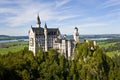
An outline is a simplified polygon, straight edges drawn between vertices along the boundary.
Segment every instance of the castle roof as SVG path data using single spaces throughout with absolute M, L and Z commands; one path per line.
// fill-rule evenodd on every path
M 39 35 L 44 35 L 44 29 L 40 27 L 32 27 L 33 32 Z
M 76 26 L 75 29 L 78 29 Z
M 50 35 L 55 35 L 59 34 L 59 29 L 57 28 L 47 28 L 47 34 Z M 38 27 L 32 27 L 33 32 L 39 34 L 44 35 L 44 28 Z
M 48 35 L 57 35 L 59 30 L 58 28 L 50 28 L 46 29 L 48 30 Z

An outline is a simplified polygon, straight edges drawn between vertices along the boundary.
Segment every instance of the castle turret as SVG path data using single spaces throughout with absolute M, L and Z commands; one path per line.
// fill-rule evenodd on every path
M 96 41 L 93 41 L 94 46 L 96 47 L 97 45 Z
M 61 39 L 61 34 L 59 30 L 59 27 L 57 33 L 57 38 L 60 39 Z
M 71 45 L 72 47 L 71 42 L 69 39 L 67 42 L 68 47 L 67 45 L 68 51 L 68 57 L 69 59 L 72 55 L 72 49 Z
M 76 26 L 74 29 L 74 38 L 75 42 L 79 42 L 79 37 L 78 28 Z
M 66 39 L 62 39 L 61 46 L 61 52 L 67 59 L 67 40 Z
M 41 22 L 38 14 L 37 19 L 36 27 L 41 27 Z
M 44 29 L 45 41 L 45 50 L 47 53 L 48 49 L 48 45 L 47 32 L 47 24 L 45 23 Z

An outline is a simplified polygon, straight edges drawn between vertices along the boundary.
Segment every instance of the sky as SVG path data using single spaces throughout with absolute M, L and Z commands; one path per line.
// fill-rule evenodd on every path
M 31 24 L 34 28 L 36 25 L 37 15 L 39 14 L 41 21 L 41 26 L 44 27 L 44 24 L 47 23 L 48 28 L 59 28 L 62 34 L 73 34 L 74 27 L 78 27 L 80 36 L 81 35 L 84 34 L 120 34 L 120 0 L 0 0 L 0 35 L 22 36 L 28 35 L 28 32 L 31 26 Z

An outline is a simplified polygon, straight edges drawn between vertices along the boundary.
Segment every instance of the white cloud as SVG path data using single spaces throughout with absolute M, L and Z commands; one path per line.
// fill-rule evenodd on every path
M 15 9 L 7 8 L 0 8 L 0 13 L 12 13 L 16 10 Z
M 108 7 L 120 5 L 120 0 L 110 0 L 106 1 L 103 5 L 102 3 L 102 8 L 107 8 Z
M 19 3 L 20 8 L 17 8 L 13 7 L 9 8 L 3 7 L 5 8 L 0 8 L 0 13 L 3 13 L 8 14 L 6 13 L 10 14 L 9 13 L 13 15 L 14 16 L 9 15 L 8 17 L 7 15 L 7 18 L 2 20 L 1 22 L 7 23 L 7 25 L 14 27 L 15 26 L 19 26 L 25 24 L 23 23 L 27 23 L 33 21 L 33 19 L 37 19 L 35 18 L 37 14 L 38 13 L 39 13 L 41 18 L 44 20 L 48 20 L 52 18 L 50 17 L 55 14 L 55 11 L 54 11 L 50 8 L 47 7 L 51 7 L 51 4 L 44 3 L 40 4 L 36 3 L 33 4 L 33 2 L 28 2 L 27 5 L 22 3 L 23 2 Z
M 79 26 L 82 27 L 92 27 L 90 28 L 95 27 L 102 27 L 107 25 L 109 24 L 103 23 L 86 23 L 88 24 L 83 24 Z
M 7 0 L 0 0 L 0 4 L 8 4 L 12 2 L 13 1 Z
M 56 18 L 60 21 L 73 18 L 80 16 L 78 15 L 65 15 L 63 16 L 59 16 Z
M 70 15 L 66 15 L 69 14 L 67 12 L 67 11 L 69 7 L 67 8 L 65 8 L 61 7 L 65 10 L 61 11 L 60 9 L 60 12 L 57 8 L 53 8 L 55 3 L 50 3 L 40 2 L 38 3 L 31 0 L 28 0 L 24 1 L 26 0 L 17 1 L 15 0 L 15 2 L 18 6 L 19 4 L 19 7 L 11 7 L 7 8 L 6 5 L 3 9 L 1 6 L 0 11 L 0 13 L 8 14 L 12 14 L 12 16 L 10 15 L 6 17 L 8 18 L 1 20 L 3 21 L 0 21 L 1 22 L 3 22 L 10 26 L 15 27 L 23 25 L 28 23 L 32 21 L 35 21 L 37 15 L 39 12 L 39 15 L 42 21 L 54 20 L 58 20 L 59 21 L 71 18 L 77 17 L 78 15 L 74 14 Z M 56 3 L 57 7 L 58 7 L 62 6 L 66 4 L 71 0 L 64 0 L 60 1 Z M 10 1 L 6 0 L 5 1 L 3 0 L 3 2 L 1 3 L 7 4 L 5 3 L 13 4 Z M 63 12 L 66 13 L 67 13 L 67 14 L 63 14 Z
M 72 0 L 56 0 L 56 7 L 60 7 L 66 4 Z

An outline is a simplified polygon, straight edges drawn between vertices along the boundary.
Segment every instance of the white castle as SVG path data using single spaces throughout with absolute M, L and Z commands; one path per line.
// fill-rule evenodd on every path
M 43 29 L 43 27 L 41 27 L 41 22 L 38 14 L 37 19 L 36 27 L 32 27 L 31 25 L 31 27 L 28 34 L 29 34 L 29 50 L 33 52 L 34 53 L 34 57 L 35 56 L 37 52 L 39 47 L 43 49 L 42 50 L 46 52 L 51 48 L 55 49 L 57 50 L 67 58 L 71 57 L 73 56 L 75 52 L 74 53 L 76 45 L 79 41 L 79 36 L 78 29 L 76 26 L 74 29 L 74 34 L 73 37 L 75 38 L 70 40 L 66 38 L 66 34 L 62 39 L 61 34 L 59 28 L 48 28 L 46 22 Z

